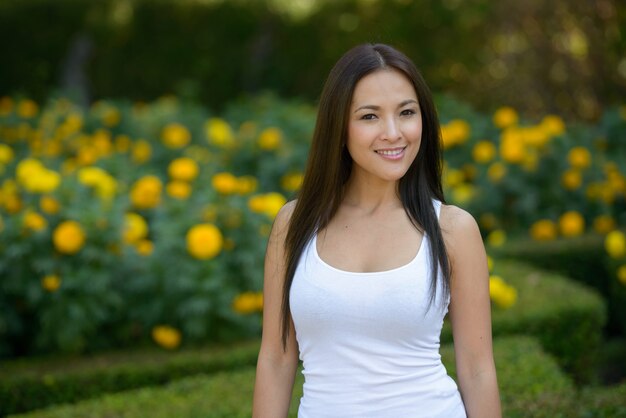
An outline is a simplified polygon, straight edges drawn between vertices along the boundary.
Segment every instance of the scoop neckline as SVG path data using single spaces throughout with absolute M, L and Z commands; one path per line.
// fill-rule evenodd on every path
M 420 242 L 420 244 L 416 254 L 412 259 L 403 265 L 390 269 L 371 272 L 357 272 L 340 269 L 329 264 L 322 259 L 317 250 L 317 233 L 314 233 L 312 242 L 314 257 L 320 264 L 333 271 L 339 273 L 346 275 L 363 276 L 370 276 L 383 275 L 396 272 L 407 268 L 414 264 L 421 254 L 424 246 L 427 235 L 424 233 Z

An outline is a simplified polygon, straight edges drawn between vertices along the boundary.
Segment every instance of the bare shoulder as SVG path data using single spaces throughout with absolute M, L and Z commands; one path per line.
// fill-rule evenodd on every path
M 296 205 L 297 200 L 293 200 L 284 204 L 275 217 L 270 238 L 270 239 L 275 238 L 281 237 L 282 240 L 286 235 L 289 226 L 290 220 Z
M 463 209 L 453 205 L 448 205 L 442 204 L 442 206 L 439 220 L 442 231 L 446 231 L 450 233 L 459 233 L 468 232 L 471 230 L 478 229 L 478 226 L 473 216 L 468 212 Z
M 482 245 L 482 240 L 477 222 L 472 215 L 463 209 L 453 205 L 442 205 L 439 221 L 443 237 L 447 247 L 454 252 L 460 247 L 462 248 L 468 245 L 477 244 L 479 241 Z

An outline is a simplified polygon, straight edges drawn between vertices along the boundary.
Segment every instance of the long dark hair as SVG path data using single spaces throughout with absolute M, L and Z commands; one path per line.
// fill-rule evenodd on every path
M 380 69 L 395 69 L 405 75 L 413 84 L 419 104 L 423 124 L 421 143 L 417 156 L 405 175 L 399 181 L 398 193 L 405 210 L 413 225 L 427 237 L 430 243 L 432 272 L 430 287 L 430 301 L 435 300 L 439 268 L 442 272 L 444 296 L 450 296 L 450 267 L 441 231 L 432 202 L 433 198 L 445 203 L 441 182 L 442 158 L 439 123 L 431 93 L 424 80 L 410 59 L 396 49 L 384 44 L 364 44 L 355 47 L 343 55 L 331 70 L 320 97 L 317 119 L 303 182 L 290 221 L 285 241 L 286 268 L 283 292 L 281 319 L 282 341 L 285 349 L 289 330 L 290 305 L 289 294 L 294 275 L 301 255 L 306 245 L 316 232 L 324 228 L 336 213 L 343 199 L 344 186 L 348 179 L 352 168 L 352 160 L 345 146 L 347 138 L 348 113 L 356 83 L 365 76 Z

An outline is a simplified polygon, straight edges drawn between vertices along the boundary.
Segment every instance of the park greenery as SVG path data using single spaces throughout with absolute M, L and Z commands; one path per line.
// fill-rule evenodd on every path
M 315 119 L 314 106 L 264 95 L 232 102 L 222 114 L 213 114 L 205 108 L 167 95 L 152 103 L 100 101 L 85 109 L 62 97 L 42 103 L 9 95 L 0 99 L 1 225 L 1 353 L 6 358 L 97 353 L 115 348 L 157 346 L 174 352 L 210 344 L 226 344 L 259 337 L 262 306 L 262 265 L 266 240 L 274 217 L 282 205 L 297 194 Z M 536 339 L 542 351 L 554 356 L 557 369 L 566 372 L 568 384 L 589 384 L 600 379 L 596 371 L 608 314 L 615 327 L 612 334 L 623 337 L 623 317 L 612 315 L 611 305 L 622 306 L 626 287 L 625 197 L 624 150 L 618 139 L 626 127 L 624 109 L 610 109 L 597 125 L 567 124 L 557 115 L 546 115 L 537 121 L 523 119 L 514 108 L 504 106 L 487 116 L 448 96 L 437 96 L 445 154 L 444 185 L 449 202 L 469 209 L 479 222 L 490 254 L 490 290 L 493 306 L 495 339 L 523 333 Z M 119 390 L 164 383 L 179 376 L 221 370 L 200 360 L 195 364 L 150 372 L 150 367 L 119 376 L 78 374 L 28 375 L 28 371 L 7 374 L 3 405 L 13 405 L 16 412 Z M 564 249 L 582 239 L 588 243 L 607 276 L 584 281 L 547 276 L 528 266 L 505 261 L 499 255 L 520 244 L 528 251 L 545 246 Z M 448 328 L 444 328 L 443 342 L 451 342 Z M 57 396 L 44 395 L 58 384 Z M 567 267 L 552 266 L 553 270 L 567 272 Z M 253 364 L 250 358 L 239 365 Z
M 263 311 L 262 268 L 266 243 L 275 216 L 284 203 L 298 196 L 316 116 L 316 102 L 325 75 L 341 53 L 358 42 L 388 42 L 406 52 L 416 62 L 435 94 L 444 152 L 443 183 L 447 203 L 466 208 L 477 220 L 488 251 L 495 356 L 505 417 L 626 417 L 626 115 L 623 48 L 624 5 L 615 1 L 577 2 L 417 0 L 105 0 L 93 3 L 76 0 L 7 0 L 0 3 L 0 53 L 9 65 L 0 65 L 0 414 L 32 418 L 129 416 L 249 417 Z M 441 358 L 454 377 L 454 347 L 449 324 L 443 324 Z M 302 391 L 302 375 L 298 372 L 290 413 L 294 417 Z

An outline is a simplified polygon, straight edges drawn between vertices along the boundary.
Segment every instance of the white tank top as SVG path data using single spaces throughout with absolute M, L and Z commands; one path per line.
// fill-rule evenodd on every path
M 318 256 L 315 234 L 304 250 L 293 279 L 290 294 L 290 305 L 302 362 L 305 381 L 298 414 L 298 418 L 371 418 L 465 418 L 466 414 L 456 383 L 449 377 L 439 354 L 441 329 L 450 299 L 443 299 L 441 285 L 437 289 L 437 297 L 427 311 L 431 277 L 429 241 L 424 237 L 415 257 L 406 265 L 386 271 L 365 273 L 343 271 L 327 264 Z M 438 217 L 441 205 L 437 200 L 434 204 Z

